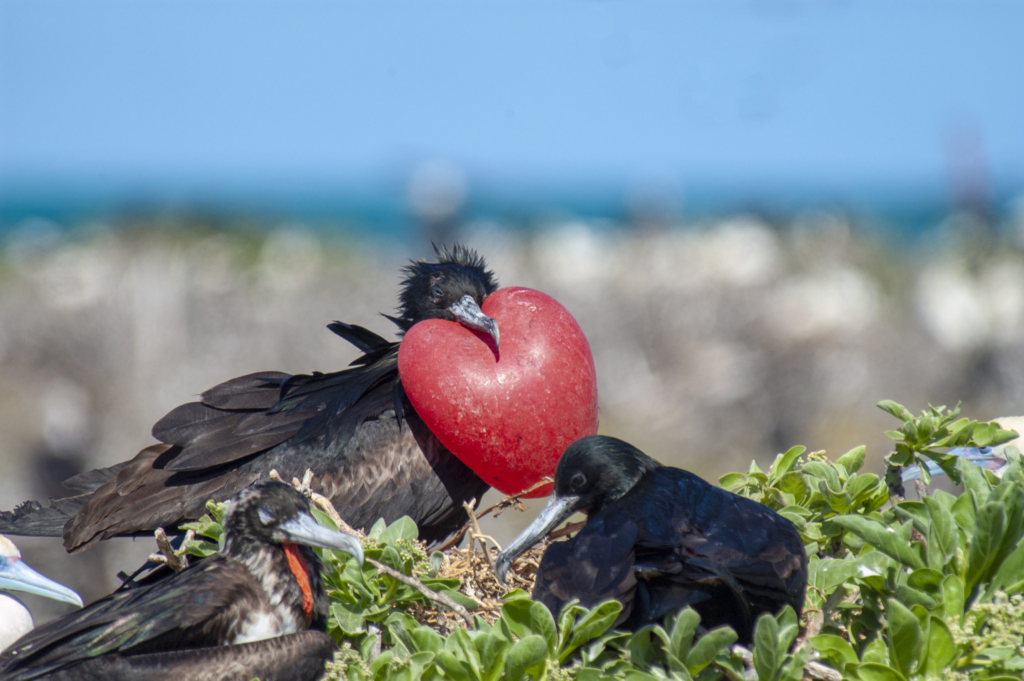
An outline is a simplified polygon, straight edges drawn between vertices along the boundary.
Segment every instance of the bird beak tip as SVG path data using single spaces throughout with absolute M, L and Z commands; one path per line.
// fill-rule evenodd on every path
M 33 594 L 82 607 L 84 606 L 82 599 L 75 591 L 40 574 L 21 561 L 17 560 L 6 564 L 0 573 L 0 588 L 15 590 Z

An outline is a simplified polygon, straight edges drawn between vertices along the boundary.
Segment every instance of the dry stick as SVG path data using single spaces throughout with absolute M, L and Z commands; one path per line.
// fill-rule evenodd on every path
M 494 538 L 481 532 L 477 519 L 473 512 L 476 501 L 474 498 L 468 502 L 464 502 L 463 506 L 466 511 L 469 518 L 472 529 L 470 529 L 470 550 L 473 551 L 473 540 L 479 541 L 486 561 L 493 573 L 494 567 L 486 541 L 490 540 L 495 546 L 500 553 L 502 549 L 500 545 Z
M 379 571 L 415 589 L 431 600 L 447 607 L 463 618 L 469 627 L 474 627 L 474 621 L 469 611 L 448 596 L 437 592 L 424 585 L 417 579 L 395 570 L 390 567 L 370 558 L 364 559 Z M 293 483 L 299 491 L 308 495 L 313 503 L 331 518 L 338 528 L 352 535 L 359 536 L 359 534 L 347 525 L 328 498 L 309 489 L 309 484 L 312 480 L 312 472 L 308 469 L 301 484 L 296 478 Z M 275 470 L 270 472 L 270 479 L 280 481 L 280 477 Z
M 496 510 L 502 510 L 517 503 L 522 497 L 540 488 L 553 482 L 552 478 L 546 476 L 529 488 L 519 493 L 506 497 L 497 503 L 475 515 L 478 519 Z M 437 549 L 442 552 L 456 545 L 463 537 L 470 526 L 468 522 L 454 535 Z
M 186 534 L 179 551 L 175 551 L 162 527 L 158 527 L 154 533 L 159 552 L 149 556 L 149 561 L 166 564 L 173 572 L 180 572 L 189 567 L 189 563 L 186 553 L 186 544 L 193 539 L 195 534 L 193 530 L 189 530 Z

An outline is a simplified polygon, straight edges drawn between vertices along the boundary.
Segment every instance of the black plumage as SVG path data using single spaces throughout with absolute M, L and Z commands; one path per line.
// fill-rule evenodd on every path
M 147 534 L 159 527 L 169 530 L 203 515 L 207 499 L 226 500 L 276 470 L 286 479 L 300 477 L 311 468 L 317 491 L 329 497 L 351 526 L 368 529 L 379 517 L 391 522 L 407 514 L 419 525 L 421 538 L 431 542 L 445 538 L 464 521 L 463 502 L 482 496 L 490 487 L 466 465 L 449 452 L 421 421 L 402 390 L 397 368 L 398 342 L 391 342 L 364 328 L 335 321 L 329 328 L 365 353 L 342 372 L 299 375 L 263 371 L 227 381 L 203 393 L 199 401 L 176 407 L 153 427 L 153 436 L 162 443 L 145 448 L 132 460 L 77 476 L 63 483 L 77 494 L 53 501 L 47 506 L 28 501 L 13 512 L 0 513 L 0 532 L 16 535 L 63 536 L 66 550 L 75 552 L 109 537 Z M 423 319 L 447 319 L 498 337 L 497 323 L 482 314 L 478 306 L 498 285 L 481 256 L 459 244 L 451 249 L 439 249 L 435 262 L 412 262 L 404 271 L 398 316 L 390 317 L 403 333 Z
M 128 678 L 143 680 L 195 678 L 224 679 L 318 679 L 334 650 L 333 642 L 325 633 L 329 602 L 321 577 L 322 564 L 309 545 L 346 551 L 362 562 L 362 550 L 356 538 L 318 526 L 312 517 L 305 497 L 283 483 L 266 483 L 244 490 L 229 505 L 224 524 L 225 549 L 193 567 L 150 585 L 112 594 L 79 611 L 50 622 L 23 636 L 0 656 L 0 680 L 19 681 L 46 677 L 72 680 Z
M 557 614 L 568 600 L 577 599 L 587 608 L 614 598 L 624 605 L 616 625 L 629 631 L 662 619 L 668 613 L 689 606 L 698 612 L 705 627 L 732 625 L 743 642 L 750 642 L 757 617 L 763 613 L 776 613 L 788 604 L 801 613 L 807 582 L 807 557 L 795 525 L 765 506 L 712 485 L 690 472 L 661 465 L 628 443 L 605 436 L 591 436 L 574 442 L 563 455 L 556 470 L 555 491 L 542 513 L 498 558 L 497 570 L 502 579 L 514 559 L 576 510 L 588 514 L 586 525 L 570 540 L 552 543 L 543 555 L 532 596 Z

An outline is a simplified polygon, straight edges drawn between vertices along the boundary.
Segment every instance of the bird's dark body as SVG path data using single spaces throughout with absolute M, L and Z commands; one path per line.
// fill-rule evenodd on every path
M 334 651 L 333 642 L 325 634 L 329 602 L 322 580 L 320 560 L 309 547 L 285 542 L 287 523 L 301 516 L 314 526 L 306 500 L 284 484 L 274 483 L 247 490 L 237 497 L 225 523 L 225 549 L 188 569 L 151 584 L 117 592 L 71 614 L 49 622 L 27 633 L 0 656 L 0 681 L 26 681 L 39 678 L 59 678 L 77 681 L 96 678 L 168 679 L 181 678 L 295 679 L 301 681 L 321 678 L 324 663 Z
M 110 537 L 151 534 L 158 526 L 169 530 L 203 515 L 208 499 L 223 501 L 276 470 L 286 481 L 312 470 L 315 490 L 329 497 L 350 526 L 367 529 L 380 517 L 389 523 L 407 514 L 418 524 L 421 540 L 437 542 L 455 531 L 464 521 L 463 503 L 482 496 L 490 486 L 443 446 L 421 421 L 401 388 L 397 363 L 399 345 L 361 327 L 335 322 L 329 328 L 365 353 L 348 369 L 332 374 L 291 375 L 266 371 L 230 380 L 203 393 L 199 401 L 177 407 L 154 426 L 153 435 L 162 443 L 148 447 L 130 461 L 77 476 L 64 483 L 77 495 L 52 501 L 48 507 L 30 501 L 12 512 L 0 513 L 0 532 L 16 535 L 63 536 L 65 548 L 74 553 Z M 401 295 L 402 316 L 393 319 L 404 331 L 423 318 L 450 318 L 449 301 L 465 294 L 480 301 L 498 286 L 480 258 L 465 248 L 439 252 L 440 264 L 413 263 Z
M 543 556 L 533 596 L 554 612 L 575 597 L 587 608 L 613 598 L 624 604 L 617 626 L 632 630 L 662 619 L 664 615 L 689 605 L 699 613 L 706 628 L 728 624 L 749 641 L 752 624 L 762 612 L 776 612 L 788 604 L 801 613 L 807 577 L 806 559 L 801 538 L 792 524 L 766 507 L 713 486 L 687 471 L 662 466 L 642 477 L 624 496 L 589 517 L 585 526 L 571 540 L 553 543 Z
M 233 646 L 133 655 L 112 655 L 83 662 L 73 668 L 58 671 L 47 676 L 47 680 L 58 681 L 250 681 L 255 678 L 261 681 L 313 681 L 322 677 L 326 663 L 332 660 L 336 647 L 333 640 L 325 633 L 311 630 L 286 637 Z

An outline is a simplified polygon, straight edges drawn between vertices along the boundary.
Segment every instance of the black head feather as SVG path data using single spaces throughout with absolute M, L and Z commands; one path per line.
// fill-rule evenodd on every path
M 611 437 L 598 435 L 581 438 L 568 447 L 562 456 L 556 469 L 554 493 L 560 497 L 578 496 L 579 500 L 575 505 L 576 509 L 592 514 L 623 496 L 646 474 L 658 469 L 662 465 L 627 442 Z
M 386 316 L 398 325 L 403 332 L 409 330 L 414 324 L 425 319 L 445 319 L 456 322 L 454 315 L 448 308 L 466 295 L 472 296 L 478 305 L 482 305 L 484 299 L 499 287 L 493 271 L 488 270 L 484 258 L 475 251 L 459 243 L 449 247 L 434 247 L 437 262 L 413 261 L 403 269 L 404 279 L 401 285 L 397 317 Z

